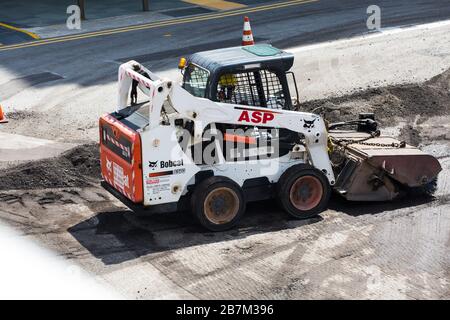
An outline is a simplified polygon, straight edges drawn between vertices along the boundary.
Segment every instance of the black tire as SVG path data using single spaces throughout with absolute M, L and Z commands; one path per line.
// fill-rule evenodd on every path
M 243 192 L 239 185 L 227 177 L 218 176 L 214 176 L 206 179 L 199 183 L 195 188 L 191 198 L 191 211 L 202 226 L 211 231 L 222 231 L 227 230 L 235 226 L 245 211 L 246 204 Z
M 292 216 L 298 219 L 307 219 L 316 216 L 327 208 L 331 193 L 331 188 L 325 175 L 320 171 L 309 165 L 303 164 L 299 164 L 291 167 L 284 172 L 277 183 L 277 192 L 278 202 L 285 211 Z

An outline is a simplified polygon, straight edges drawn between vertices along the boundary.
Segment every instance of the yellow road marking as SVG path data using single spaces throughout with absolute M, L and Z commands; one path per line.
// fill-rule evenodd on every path
M 200 6 L 218 10 L 228 10 L 242 8 L 246 7 L 247 6 L 239 3 L 229 1 L 217 0 L 182 0 L 182 1 Z
M 40 37 L 34 33 L 31 32 L 26 30 L 9 25 L 5 23 L 1 23 L 0 21 L 0 26 L 5 27 L 5 28 L 20 32 L 26 34 L 36 40 L 40 39 Z
M 52 38 L 6 46 L 0 47 L 0 52 L 10 50 L 44 45 L 83 39 L 128 32 L 155 28 L 159 27 L 175 25 L 194 22 L 203 21 L 241 15 L 250 13 L 270 10 L 303 4 L 312 3 L 320 0 L 290 0 L 269 5 L 265 5 L 247 8 L 214 13 L 187 18 L 180 18 L 132 26 L 116 28 L 105 30 L 92 32 L 76 35 L 71 35 Z

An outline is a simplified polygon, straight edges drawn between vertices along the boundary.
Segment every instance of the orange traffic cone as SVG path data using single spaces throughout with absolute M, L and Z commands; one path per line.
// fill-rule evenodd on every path
M 9 122 L 6 120 L 1 104 L 0 106 L 0 123 L 4 123 Z
M 243 34 L 242 41 L 242 46 L 253 45 L 254 45 L 254 41 L 252 32 L 249 19 L 246 15 L 244 18 Z

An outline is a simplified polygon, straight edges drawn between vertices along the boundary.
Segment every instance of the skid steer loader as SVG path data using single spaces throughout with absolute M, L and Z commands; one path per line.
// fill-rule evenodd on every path
M 296 218 L 311 218 L 326 209 L 332 189 L 348 200 L 361 201 L 384 201 L 393 199 L 407 190 L 433 192 L 441 167 L 436 158 L 393 138 L 381 136 L 373 114 L 362 114 L 352 122 L 327 124 L 321 116 L 296 110 L 295 101 L 299 98 L 294 74 L 289 71 L 294 61 L 293 55 L 266 44 L 198 52 L 179 62 L 184 77 L 182 84 L 161 78 L 135 61 L 122 64 L 118 71 L 119 87 L 117 111 L 100 117 L 100 149 L 103 186 L 135 212 L 162 213 L 189 209 L 202 225 L 211 231 L 220 231 L 233 227 L 245 211 L 247 202 L 276 198 L 285 211 Z M 133 82 L 144 94 L 147 99 L 135 105 L 128 106 L 129 89 Z M 291 98 L 291 91 L 295 93 L 296 98 Z

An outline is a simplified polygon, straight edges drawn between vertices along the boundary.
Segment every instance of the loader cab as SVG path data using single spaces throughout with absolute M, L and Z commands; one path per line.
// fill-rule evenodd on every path
M 268 44 L 259 44 L 250 46 L 226 48 L 195 53 L 188 57 L 186 65 L 183 70 L 183 88 L 195 96 L 205 98 L 219 102 L 245 105 L 275 109 L 292 109 L 293 105 L 292 92 L 298 98 L 298 91 L 293 73 L 289 71 L 293 64 L 294 59 L 293 55 L 276 48 Z M 292 77 L 290 90 L 288 76 Z

